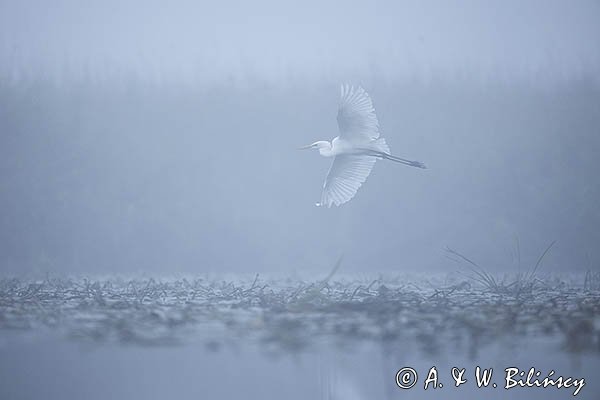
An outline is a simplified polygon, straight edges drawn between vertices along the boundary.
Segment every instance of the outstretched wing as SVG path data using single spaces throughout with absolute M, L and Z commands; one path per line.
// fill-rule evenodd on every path
M 366 91 L 361 87 L 355 87 L 347 85 L 341 85 L 341 95 L 337 118 L 338 126 L 340 133 L 340 137 L 348 140 L 365 141 L 370 141 L 379 138 L 379 123 L 370 97 Z
M 340 155 L 336 156 L 331 166 L 325 181 L 321 198 L 320 206 L 325 206 L 330 207 L 334 205 L 338 206 L 352 199 L 358 190 L 369 175 L 376 161 L 376 158 L 362 155 L 350 155 Z

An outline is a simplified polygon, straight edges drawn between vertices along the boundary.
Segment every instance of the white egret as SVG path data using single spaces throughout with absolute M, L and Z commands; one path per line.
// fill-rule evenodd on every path
M 337 117 L 337 121 L 340 134 L 331 141 L 318 141 L 300 149 L 318 149 L 320 154 L 325 157 L 335 157 L 324 183 L 320 202 L 315 205 L 330 207 L 334 205 L 338 206 L 351 200 L 369 175 L 377 159 L 384 159 L 410 166 L 425 169 L 425 165 L 421 162 L 408 160 L 391 155 L 389 147 L 384 138 L 380 137 L 378 120 L 369 94 L 361 87 L 355 87 L 348 85 L 342 85 L 340 101 Z

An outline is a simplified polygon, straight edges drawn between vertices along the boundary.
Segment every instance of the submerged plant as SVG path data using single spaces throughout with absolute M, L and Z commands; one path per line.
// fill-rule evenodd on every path
M 475 288 L 466 281 L 450 285 L 429 282 L 430 277 L 411 282 L 404 277 L 333 280 L 341 264 L 340 259 L 324 279 L 311 282 L 271 279 L 264 284 L 257 274 L 253 280 L 192 279 L 168 280 L 155 279 L 127 280 L 112 278 L 108 280 L 47 279 L 42 281 L 22 281 L 15 279 L 0 279 L 0 331 L 35 330 L 46 327 L 62 331 L 72 339 L 146 346 L 167 346 L 201 341 L 214 352 L 227 343 L 235 344 L 237 340 L 256 341 L 270 350 L 299 352 L 331 338 L 343 345 L 372 340 L 401 348 L 411 343 L 427 354 L 434 354 L 462 346 L 474 357 L 483 345 L 507 338 L 546 335 L 564 343 L 563 350 L 574 352 L 600 351 L 600 325 L 596 323 L 600 305 L 600 290 L 591 288 L 597 275 L 588 274 L 588 291 L 581 291 L 579 286 L 536 284 L 535 276 L 541 261 L 518 281 L 499 280 L 471 261 L 473 279 L 491 290 L 487 292 Z

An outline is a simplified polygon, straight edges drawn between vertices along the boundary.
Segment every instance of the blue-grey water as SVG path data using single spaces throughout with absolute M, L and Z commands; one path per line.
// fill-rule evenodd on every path
M 472 360 L 459 352 L 447 356 L 424 355 L 409 346 L 389 346 L 379 343 L 364 344 L 356 343 L 348 347 L 322 346 L 307 353 L 271 354 L 253 344 L 243 343 L 217 351 L 198 345 L 170 347 L 125 347 L 113 344 L 100 346 L 69 341 L 46 332 L 42 337 L 23 335 L 3 335 L 0 351 L 2 358 L 0 373 L 2 399 L 31 399 L 43 397 L 49 399 L 74 398 L 104 399 L 109 398 L 150 399 L 168 398 L 279 399 L 369 399 L 436 398 L 559 399 L 573 398 L 571 390 L 550 388 L 476 389 L 473 375 L 466 384 L 458 388 L 453 387 L 450 372 L 452 367 L 465 367 L 471 375 L 476 366 L 494 368 L 495 374 L 512 365 L 528 370 L 532 365 L 547 374 L 552 368 L 559 373 L 588 378 L 577 399 L 596 399 L 600 390 L 596 375 L 600 362 L 600 356 L 587 354 L 575 356 L 563 353 L 550 344 L 541 344 L 533 340 L 516 340 L 483 348 L 480 356 Z M 424 391 L 420 383 L 408 391 L 400 390 L 394 383 L 396 370 L 411 365 L 423 376 L 434 365 L 439 369 L 441 382 L 449 385 L 440 389 Z
M 13 399 L 48 398 L 121 398 L 140 399 L 174 397 L 178 398 L 329 399 L 471 398 L 570 399 L 577 388 L 505 387 L 505 368 L 517 368 L 526 374 L 532 366 L 542 379 L 555 370 L 553 377 L 585 379 L 577 398 L 596 399 L 600 390 L 594 373 L 600 365 L 600 292 L 588 275 L 583 286 L 554 278 L 485 288 L 470 280 L 405 282 L 399 279 L 320 281 L 269 280 L 259 278 L 233 281 L 205 279 L 70 280 L 52 279 L 33 282 L 2 280 L 0 299 L 0 397 Z M 418 382 L 410 389 L 400 389 L 396 382 L 396 373 L 407 366 L 418 372 Z M 491 387 L 476 387 L 475 368 L 493 369 Z M 440 387 L 424 389 L 424 383 L 432 367 L 437 370 Z M 465 368 L 466 382 L 457 388 L 451 374 L 453 367 Z

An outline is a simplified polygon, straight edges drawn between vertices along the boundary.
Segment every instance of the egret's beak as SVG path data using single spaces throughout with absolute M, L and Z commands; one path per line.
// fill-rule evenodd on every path
M 297 148 L 300 150 L 306 149 L 310 149 L 312 147 L 312 143 L 311 145 L 304 146 Z

